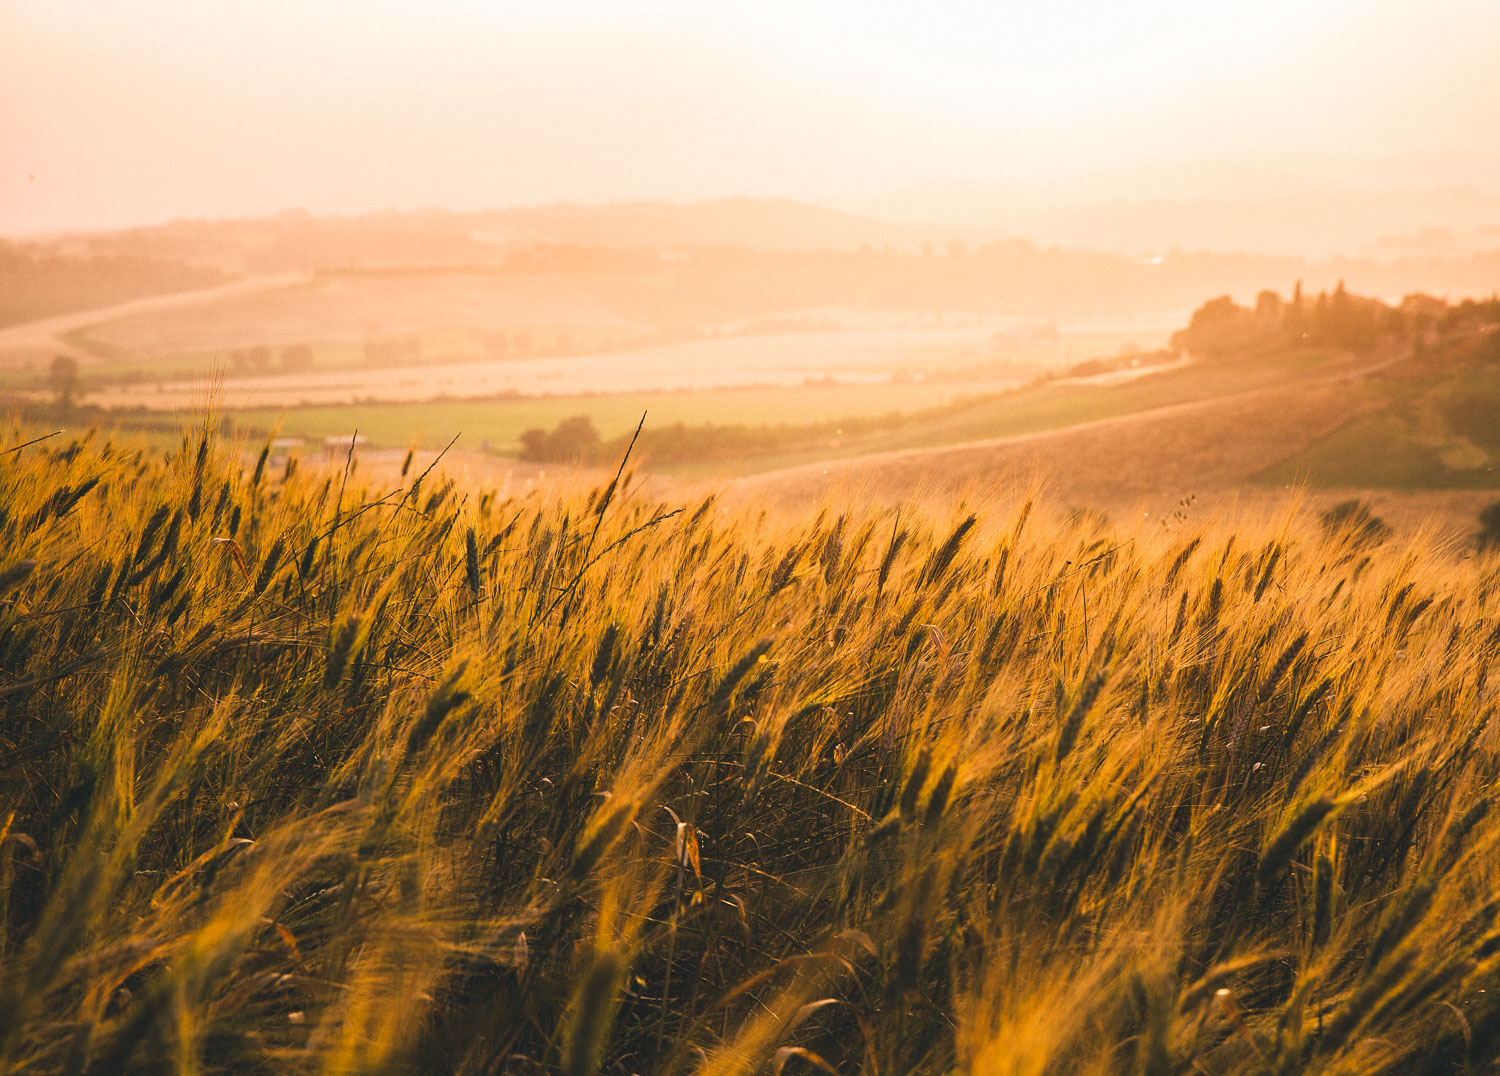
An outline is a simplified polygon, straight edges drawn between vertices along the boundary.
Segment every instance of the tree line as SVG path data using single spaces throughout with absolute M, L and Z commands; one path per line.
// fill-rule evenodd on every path
M 1327 347 L 1366 352 L 1385 342 L 1406 343 L 1419 350 L 1429 344 L 1463 332 L 1475 332 L 1500 324 L 1500 295 L 1482 300 L 1466 299 L 1456 305 L 1423 293 L 1411 293 L 1392 306 L 1378 299 L 1350 293 L 1341 280 L 1333 292 L 1320 291 L 1314 299 L 1305 298 L 1300 280 L 1287 301 L 1272 289 L 1259 292 L 1253 307 L 1240 306 L 1227 294 L 1203 303 L 1192 315 L 1188 326 L 1171 337 L 1172 346 L 1196 358 L 1213 359 L 1296 347 Z

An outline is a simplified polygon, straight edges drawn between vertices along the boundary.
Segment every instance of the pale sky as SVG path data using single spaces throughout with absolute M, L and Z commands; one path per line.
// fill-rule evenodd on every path
M 0 0 L 0 235 L 296 209 L 330 213 L 435 206 L 459 209 L 572 200 L 699 199 L 746 194 L 842 202 L 938 177 L 1024 179 L 1225 154 L 1263 160 L 1492 150 L 1500 124 L 1500 0 L 1045 0 L 935 3 L 799 2 L 502 3 L 477 0 Z

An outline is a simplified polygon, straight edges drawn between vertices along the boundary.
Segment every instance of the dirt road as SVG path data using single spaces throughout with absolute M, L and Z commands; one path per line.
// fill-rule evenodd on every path
M 97 357 L 64 339 L 66 334 L 85 327 L 124 316 L 189 306 L 233 296 L 295 286 L 305 283 L 311 278 L 305 273 L 282 273 L 250 277 L 224 285 L 148 297 L 117 304 L 55 316 L 0 329 L 0 366 L 15 365 L 40 353 L 71 356 L 83 364 L 100 364 Z

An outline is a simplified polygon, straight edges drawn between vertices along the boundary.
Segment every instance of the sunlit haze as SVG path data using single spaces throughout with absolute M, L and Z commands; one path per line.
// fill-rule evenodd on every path
M 1189 0 L 910 4 L 820 3 L 696 4 L 410 2 L 5 0 L 0 19 L 0 233 L 17 234 L 306 208 L 317 213 L 638 199 L 693 200 L 739 195 L 775 195 L 907 216 L 937 216 L 942 208 L 900 203 L 901 191 L 932 180 L 1054 184 L 1077 200 L 1288 193 L 1325 187 L 1499 185 L 1486 154 L 1500 125 L 1500 6 L 1488 0 L 1292 0 L 1215 4 Z M 997 215 L 978 204 L 947 208 L 980 224 Z

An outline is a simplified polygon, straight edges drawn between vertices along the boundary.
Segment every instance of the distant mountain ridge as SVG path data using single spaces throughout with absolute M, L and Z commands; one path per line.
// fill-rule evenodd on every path
M 1026 237 L 1042 244 L 1144 254 L 1173 248 L 1326 258 L 1392 252 L 1392 243 L 1408 254 L 1451 254 L 1494 247 L 1500 234 L 1500 155 L 1476 152 L 1438 155 L 1404 154 L 1369 160 L 1204 158 L 1162 165 L 1109 168 L 1091 174 L 1042 179 L 937 179 L 847 203 L 845 208 L 884 219 L 935 226 L 976 227 Z M 1426 245 L 1399 242 L 1426 236 Z
M 856 250 L 862 247 L 916 249 L 922 245 L 985 236 L 999 238 L 999 231 L 954 224 L 911 224 L 792 200 L 739 197 L 692 203 L 642 202 L 605 205 L 564 204 L 486 211 L 475 215 L 484 223 L 510 228 L 514 240 L 627 246 L 730 245 L 773 250 Z
M 997 230 L 944 224 L 915 225 L 787 199 L 727 198 L 695 203 L 641 202 L 590 205 L 570 203 L 464 211 L 436 210 L 387 211 L 351 216 L 317 216 L 298 209 L 264 217 L 221 220 L 181 220 L 153 226 L 13 241 L 13 247 L 79 256 L 124 255 L 170 258 L 251 272 L 371 265 L 480 263 L 500 259 L 518 247 L 549 245 L 628 247 L 732 246 L 769 251 L 891 249 L 911 251 L 956 240 L 975 242 L 1003 237 Z

